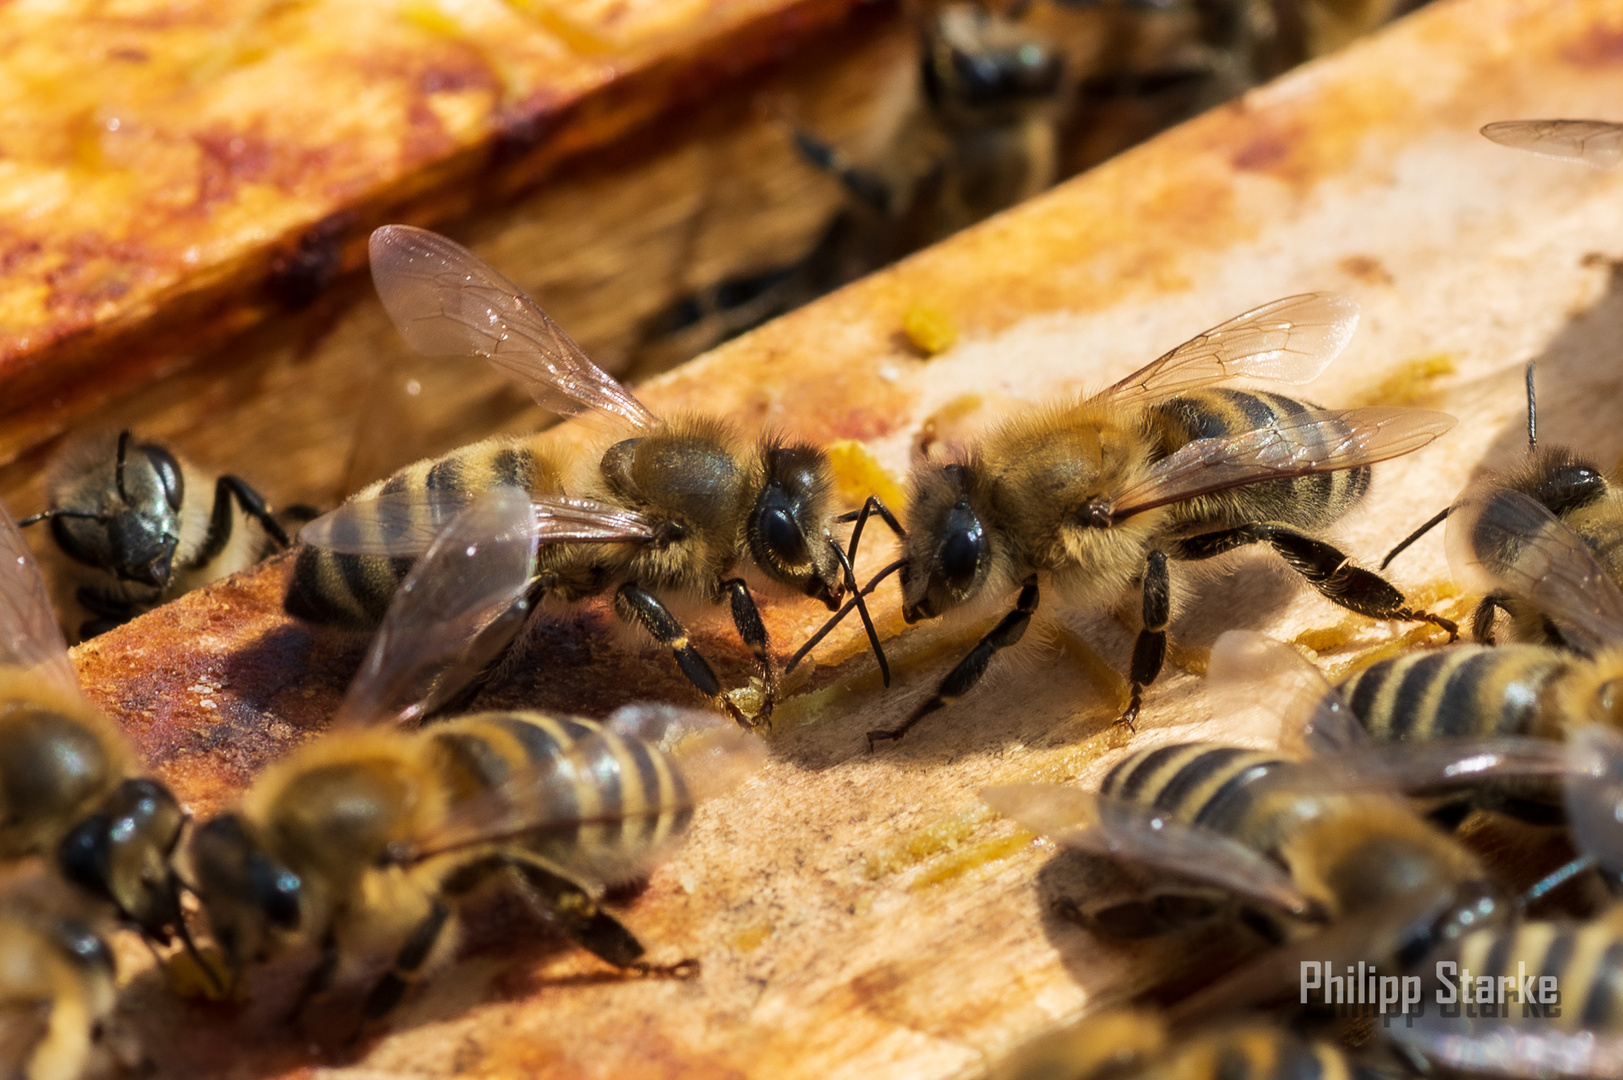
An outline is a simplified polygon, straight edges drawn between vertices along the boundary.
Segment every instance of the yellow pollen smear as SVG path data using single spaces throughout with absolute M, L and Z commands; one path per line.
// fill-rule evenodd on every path
M 910 343 L 926 356 L 934 356 L 952 347 L 958 339 L 958 332 L 947 314 L 939 309 L 928 305 L 916 305 L 907 311 L 902 320 L 903 330 Z
M 900 514 L 905 511 L 905 492 L 900 483 L 887 472 L 864 444 L 850 439 L 835 440 L 828 446 L 827 453 L 833 473 L 837 492 L 842 502 L 853 507 L 860 506 L 870 495 L 877 496 L 893 512 Z M 886 535 L 890 532 L 881 522 L 871 521 L 866 528 L 876 528 Z

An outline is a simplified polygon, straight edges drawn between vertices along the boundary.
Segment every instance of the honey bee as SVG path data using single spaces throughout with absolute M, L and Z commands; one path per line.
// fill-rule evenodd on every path
M 79 1080 L 92 1058 L 100 1026 L 112 1012 L 116 995 L 113 956 L 95 925 L 94 917 L 74 910 L 73 898 L 60 895 L 44 876 L 14 869 L 0 885 L 0 1074 L 22 1080 Z
M 1179 1080 L 1370 1080 L 1387 1074 L 1367 1067 L 1331 1042 L 1310 1038 L 1261 1016 L 1235 1016 L 1223 1024 L 1174 1033 L 1164 1016 L 1141 1010 L 1114 1010 L 1090 1016 L 1033 1040 L 993 1066 L 987 1080 L 1151 1080 L 1175 1077 Z
M 1587 542 L 1526 491 L 1489 482 L 1472 486 L 1448 511 L 1446 543 L 1453 572 L 1463 586 L 1484 592 L 1515 613 L 1535 612 L 1544 637 L 1561 645 L 1462 645 L 1448 650 L 1413 653 L 1382 660 L 1346 678 L 1336 690 L 1348 709 L 1376 740 L 1410 745 L 1445 737 L 1526 736 L 1559 740 L 1585 723 L 1623 728 L 1623 592 Z M 1438 820 L 1456 820 L 1474 805 L 1495 809 L 1532 822 L 1555 822 L 1563 817 L 1555 791 L 1538 786 L 1517 791 L 1483 791 L 1470 802 L 1438 805 Z
M 529 491 L 540 523 L 542 550 L 529 596 L 575 601 L 612 592 L 615 613 L 665 646 L 694 687 L 745 726 L 769 720 L 777 688 L 768 637 L 747 580 L 735 573 L 741 563 L 762 583 L 811 597 L 836 610 L 850 578 L 849 557 L 831 533 L 835 521 L 832 470 L 821 448 L 768 435 L 751 443 L 720 418 L 696 416 L 659 420 L 588 357 L 516 287 L 463 247 L 431 232 L 399 225 L 378 229 L 370 240 L 373 275 L 383 303 L 408 343 L 428 355 L 482 356 L 525 381 L 538 401 L 559 412 L 595 411 L 632 429 L 630 435 L 608 447 L 577 497 L 565 494 L 569 464 L 533 440 L 491 440 L 407 467 L 355 495 L 336 511 L 306 527 L 285 605 L 290 614 L 312 621 L 354 627 L 374 626 L 408 568 L 447 517 L 481 491 L 502 483 Z M 691 594 L 715 604 L 729 600 L 735 628 L 756 661 L 764 687 L 758 716 L 746 717 L 657 593 Z
M 92 617 L 81 625 L 80 636 L 86 639 L 120 624 L 166 600 L 251 566 L 279 548 L 289 547 L 289 537 L 262 498 L 244 479 L 228 474 L 212 478 L 213 502 L 205 507 L 200 494 L 210 488 L 210 476 L 157 442 L 137 441 L 127 428 L 114 436 L 69 445 L 51 465 L 48 486 L 51 508 L 21 521 L 22 527 L 49 520 L 52 538 L 66 557 L 95 572 L 94 580 L 77 588 L 76 598 Z M 302 507 L 289 513 L 307 518 Z
M 662 370 L 1047 189 L 1058 179 L 1059 131 L 1070 89 L 1063 56 L 1043 35 L 1008 15 L 977 3 L 953 2 L 918 13 L 917 78 L 896 85 L 895 101 L 886 100 L 875 112 L 890 128 L 874 132 L 875 152 L 857 158 L 785 117 L 798 154 L 808 163 L 839 181 L 847 199 L 810 252 L 796 263 L 730 277 L 677 300 L 651 321 L 636 364 L 643 371 Z
M 1491 141 L 1510 147 L 1529 151 L 1544 156 L 1582 163 L 1601 169 L 1615 168 L 1623 158 L 1623 124 L 1597 120 L 1522 120 L 1491 123 L 1480 129 L 1480 133 Z
M 1372 618 L 1422 620 L 1456 633 L 1447 619 L 1408 607 L 1401 592 L 1314 534 L 1335 523 L 1365 495 L 1372 463 L 1419 449 L 1453 425 L 1446 414 L 1404 409 L 1323 410 L 1278 394 L 1212 386 L 1243 375 L 1303 383 L 1318 374 L 1349 340 L 1358 320 L 1353 300 L 1332 294 L 1305 294 L 1259 307 L 1200 335 L 1097 395 L 1008 420 L 953 463 L 919 462 L 913 472 L 901 559 L 873 579 L 899 569 L 907 623 L 981 609 L 1017 590 L 1013 609 L 965 657 L 899 728 L 868 732 L 869 742 L 899 739 L 923 718 L 967 693 L 982 677 L 998 651 L 1019 641 L 1039 603 L 1039 582 L 1046 578 L 1067 603 L 1086 610 L 1108 607 L 1136 588 L 1142 595 L 1142 621 L 1131 659 L 1131 701 L 1118 722 L 1131 725 L 1140 711 L 1143 691 L 1162 669 L 1172 605 L 1170 562 L 1211 558 L 1253 543 L 1267 543 L 1328 600 Z
M 1475 515 L 1483 515 L 1483 536 L 1469 539 L 1457 528 L 1455 542 L 1477 549 L 1492 542 L 1501 546 L 1499 551 L 1461 549 L 1450 556 L 1501 567 L 1490 574 L 1531 581 L 1529 574 L 1504 565 L 1523 555 L 1545 562 L 1537 532 L 1557 529 L 1577 535 L 1613 582 L 1623 580 L 1623 497 L 1597 466 L 1563 446 L 1538 447 L 1534 385 L 1535 361 L 1526 367 L 1528 454 L 1524 462 L 1512 470 L 1489 474 L 1471 484 L 1458 500 L 1422 525 L 1390 551 L 1381 564 L 1382 569 L 1424 534 L 1464 506 L 1476 506 Z M 1492 584 L 1471 618 L 1474 638 L 1492 644 L 1495 618 L 1500 611 L 1509 616 L 1509 636 L 1514 641 L 1561 645 L 1567 644 L 1550 618 L 1535 606 Z M 1549 512 L 1545 515 L 1519 510 L 1510 502 L 1494 501 L 1504 492 L 1519 492 Z M 1554 537 L 1547 543 L 1562 546 L 1567 541 Z
M 143 774 L 138 758 L 117 726 L 83 696 L 47 599 L 46 588 L 21 534 L 9 516 L 0 511 L 0 861 L 38 857 L 50 863 L 66 880 L 113 905 L 121 919 L 139 929 L 148 940 L 165 945 L 178 936 L 186 949 L 195 952 L 178 900 L 181 886 L 172 858 L 188 815 L 161 782 Z
M 758 741 L 714 714 L 656 706 L 630 706 L 603 722 L 517 711 L 475 713 L 405 731 L 393 726 L 426 715 L 427 704 L 414 698 L 427 686 L 443 698 L 457 679 L 477 670 L 491 643 L 490 620 L 509 619 L 529 586 L 539 531 L 528 492 L 509 488 L 484 495 L 456 515 L 403 584 L 331 730 L 263 771 L 235 809 L 196 828 L 188 852 L 203 906 L 233 979 L 295 940 L 318 944 L 323 959 L 307 980 L 294 1014 L 333 982 L 342 960 L 392 952 L 392 964 L 364 999 L 364 1020 L 380 1018 L 453 944 L 457 905 L 494 878 L 502 880 L 567 937 L 623 971 L 687 976 L 697 962 L 652 966 L 635 936 L 599 904 L 605 886 L 637 879 L 677 842 L 700 799 L 731 787 L 759 765 L 765 752 Z

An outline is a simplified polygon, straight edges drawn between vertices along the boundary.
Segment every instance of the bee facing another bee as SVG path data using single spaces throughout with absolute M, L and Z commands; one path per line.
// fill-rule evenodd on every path
M 212 477 L 158 443 L 136 440 L 128 429 L 115 435 L 70 445 L 51 464 L 47 485 L 51 508 L 19 522 L 23 527 L 48 520 L 53 541 L 68 558 L 94 572 L 93 580 L 77 588 L 76 598 L 92 617 L 79 630 L 86 639 L 120 624 L 163 601 L 253 565 L 276 549 L 289 547 L 288 536 L 261 496 L 241 478 L 230 474 Z M 301 519 L 312 516 L 299 507 L 290 513 Z M 212 502 L 202 494 L 212 489 Z
M 484 442 L 402 469 L 307 528 L 285 604 L 289 613 L 312 621 L 356 627 L 374 625 L 410 566 L 449 516 L 492 485 L 509 485 L 529 492 L 538 518 L 542 548 L 528 597 L 575 601 L 612 592 L 615 613 L 669 649 L 683 673 L 699 691 L 746 727 L 769 719 L 777 690 L 768 637 L 741 564 L 758 582 L 839 606 L 850 579 L 848 555 L 832 535 L 837 516 L 829 460 L 820 448 L 767 436 L 751 441 L 719 419 L 699 415 L 660 420 L 596 365 L 531 301 L 472 253 L 439 235 L 406 226 L 387 226 L 372 234 L 373 276 L 390 317 L 413 348 L 431 355 L 482 356 L 523 380 L 540 403 L 565 414 L 591 410 L 628 428 L 568 495 L 572 466 L 535 439 Z M 752 718 L 733 701 L 660 594 L 688 594 L 713 603 L 729 601 L 736 631 L 754 657 L 762 683 L 762 705 Z
M 168 943 L 176 936 L 195 954 L 179 904 L 181 883 L 172 861 L 187 815 L 173 795 L 158 781 L 143 774 L 138 758 L 117 726 L 83 696 L 46 596 L 46 588 L 22 536 L 8 515 L 0 510 L 0 859 L 9 861 L 38 856 L 66 880 L 114 906 L 121 920 L 138 928 L 149 941 Z
M 765 756 L 761 742 L 713 714 L 655 706 L 628 706 L 604 722 L 523 712 L 486 712 L 440 721 L 413 732 L 388 727 L 427 712 L 424 687 L 442 700 L 501 643 L 491 623 L 512 619 L 530 585 L 539 529 L 529 493 L 508 487 L 485 494 L 453 518 L 401 587 L 332 729 L 259 775 L 237 809 L 199 826 L 188 849 L 201 900 L 234 977 L 295 939 L 320 945 L 323 961 L 307 980 L 297 1011 L 332 982 L 342 960 L 390 951 L 393 963 L 365 998 L 364 1018 L 381 1018 L 453 943 L 456 906 L 488 883 L 503 881 L 561 933 L 618 968 L 644 974 L 689 975 L 697 964 L 649 965 L 639 940 L 599 904 L 605 886 L 637 879 L 675 844 L 700 800 L 740 782 Z
M 1143 691 L 1162 669 L 1172 605 L 1170 562 L 1208 559 L 1250 544 L 1267 543 L 1328 600 L 1371 618 L 1425 620 L 1456 634 L 1453 622 L 1409 607 L 1397 589 L 1316 535 L 1354 508 L 1369 487 L 1369 464 L 1420 449 L 1454 424 L 1444 413 L 1387 408 L 1326 411 L 1278 394 L 1213 387 L 1245 375 L 1288 382 L 1308 382 L 1339 354 L 1357 326 L 1357 305 L 1342 295 L 1310 294 L 1278 300 L 1211 329 L 1094 396 L 1006 421 L 954 462 L 919 462 L 912 477 L 902 558 L 870 581 L 900 570 L 904 618 L 910 623 L 976 609 L 1018 590 L 1012 611 L 978 643 L 899 728 L 868 732 L 869 742 L 899 739 L 924 717 L 961 697 L 980 680 L 998 651 L 1019 641 L 1039 603 L 1039 583 L 1046 578 L 1068 604 L 1088 611 L 1110 606 L 1135 589 L 1142 593 L 1142 627 L 1131 655 L 1131 701 L 1118 722 L 1131 725 L 1140 711 Z

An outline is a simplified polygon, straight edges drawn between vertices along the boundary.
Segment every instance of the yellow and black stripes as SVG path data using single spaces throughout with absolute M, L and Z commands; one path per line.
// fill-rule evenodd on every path
M 1550 1012 L 1542 999 L 1536 1003 L 1545 1019 L 1569 1030 L 1584 1029 L 1616 1034 L 1623 1031 L 1623 930 L 1614 919 L 1603 918 L 1589 923 L 1530 921 L 1509 927 L 1464 935 L 1452 956 L 1458 964 L 1457 979 L 1469 971 L 1472 980 L 1485 976 L 1494 980 L 1495 1004 L 1511 1002 L 1510 988 L 1513 984 L 1518 990 L 1510 1016 L 1522 1014 L 1522 987 L 1537 987 L 1540 978 L 1553 978 L 1557 1002 Z
M 1352 675 L 1338 687 L 1355 716 L 1376 738 L 1391 740 L 1555 734 L 1553 723 L 1546 717 L 1545 703 L 1549 687 L 1570 665 L 1559 653 L 1533 646 L 1462 646 L 1444 651 L 1407 654 L 1382 661 Z
M 1358 1080 L 1379 1075 L 1352 1062 L 1342 1050 L 1328 1043 L 1309 1039 L 1282 1027 L 1253 1024 L 1228 1029 L 1205 1032 L 1184 1041 L 1175 1050 L 1129 1075 L 1134 1080 L 1175 1076 L 1189 1080 Z
M 1178 508 L 1178 516 L 1193 530 L 1258 522 L 1281 522 L 1306 530 L 1323 528 L 1341 517 L 1367 493 L 1372 472 L 1367 465 L 1295 478 L 1265 481 L 1193 501 Z M 1305 417 L 1315 407 L 1286 396 L 1265 392 L 1206 387 L 1182 394 L 1156 406 L 1153 412 L 1170 421 L 1181 438 L 1164 449 L 1169 454 L 1187 441 L 1232 436 Z M 1300 429 L 1296 439 L 1307 449 L 1319 442 L 1328 457 L 1334 424 L 1321 429 Z
M 1207 743 L 1186 743 L 1147 749 L 1134 753 L 1113 768 L 1101 784 L 1102 795 L 1163 812 L 1183 824 L 1206 827 L 1246 842 L 1256 800 L 1253 784 L 1290 767 L 1290 762 L 1265 752 Z
M 306 621 L 358 630 L 375 629 L 414 562 L 414 558 L 361 555 L 308 546 L 300 550 L 284 605 L 287 613 Z M 460 496 L 467 500 L 502 485 L 536 493 L 556 493 L 559 487 L 556 467 L 531 447 L 507 438 L 466 446 L 440 458 L 420 461 L 357 493 L 349 502 L 363 508 L 384 496 L 421 492 L 436 496 Z M 337 540 L 386 548 L 408 531 L 433 531 L 432 515 L 454 512 L 455 506 L 428 500 L 408 511 L 396 502 L 388 512 L 356 513 L 339 522 L 355 535 L 338 535 Z

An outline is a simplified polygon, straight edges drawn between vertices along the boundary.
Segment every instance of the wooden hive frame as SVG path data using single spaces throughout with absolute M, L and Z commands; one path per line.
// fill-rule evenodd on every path
M 920 425 L 934 413 L 1048 398 L 1108 382 L 1203 328 L 1272 297 L 1318 288 L 1352 292 L 1366 313 L 1354 344 L 1306 396 L 1328 405 L 1411 403 L 1452 410 L 1465 422 L 1434 447 L 1379 468 L 1369 502 L 1336 533 L 1367 562 L 1450 499 L 1479 467 L 1514 461 L 1524 448 L 1522 365 L 1540 359 L 1541 429 L 1611 466 L 1623 449 L 1618 341 L 1623 339 L 1623 178 L 1507 152 L 1475 134 L 1481 123 L 1512 117 L 1603 114 L 1623 97 L 1623 2 L 1609 0 L 1443 0 L 1376 37 L 1191 122 L 1035 201 L 726 346 L 650 385 L 642 396 L 655 411 L 700 407 L 821 440 L 855 439 L 898 477 Z M 1186 939 L 1122 946 L 1099 941 L 1049 914 L 1052 900 L 1099 884 L 1091 870 L 983 810 L 974 795 L 984 785 L 1036 779 L 1094 782 L 1122 751 L 1110 671 L 1124 665 L 1131 634 L 1113 615 L 1051 610 L 1051 619 L 988 685 L 892 747 L 869 754 L 861 733 L 900 719 L 951 663 L 935 627 L 908 630 L 895 689 L 879 693 L 852 632 L 827 644 L 800 697 L 782 706 L 764 775 L 699 812 L 690 842 L 619 910 L 660 960 L 698 956 L 705 972 L 696 982 L 625 981 L 507 910 L 478 923 L 460 960 L 425 984 L 355 1058 L 290 1037 L 275 1015 L 299 973 L 282 967 L 260 978 L 247 1008 L 181 1002 L 137 968 L 120 1013 L 165 1074 L 272 1076 L 353 1063 L 357 1075 L 919 1077 L 972 1076 L 1009 1045 L 1057 1021 L 1222 962 L 1233 942 Z M 197 813 L 219 810 L 263 762 L 319 732 L 359 657 L 360 643 L 336 647 L 280 614 L 286 559 L 180 600 L 75 651 L 84 682 Z M 1250 555 L 1183 582 L 1173 633 L 1189 669 L 1221 630 L 1239 625 L 1315 643 L 1331 666 L 1407 630 L 1349 618 L 1300 588 L 1267 556 Z M 668 664 L 615 633 L 606 612 L 589 607 L 552 620 L 534 636 L 527 671 L 498 688 L 497 699 L 595 714 L 634 698 L 690 699 Z M 1198 680 L 1176 664 L 1153 688 L 1134 746 L 1226 732 L 1207 712 Z M 905 313 L 922 303 L 954 314 L 961 343 L 934 360 L 917 357 L 898 332 Z M 1423 599 L 1452 606 L 1440 541 L 1427 541 L 1397 565 L 1396 579 Z M 781 657 L 822 618 L 809 604 L 781 602 L 765 612 Z M 697 635 L 730 679 L 747 673 L 747 660 L 718 622 Z M 896 630 L 894 593 L 877 600 L 881 623 Z M 555 438 L 584 441 L 591 433 L 565 424 Z

